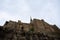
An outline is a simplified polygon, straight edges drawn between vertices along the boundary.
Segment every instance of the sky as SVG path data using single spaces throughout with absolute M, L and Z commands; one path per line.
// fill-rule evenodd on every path
M 50 24 L 53 24 L 51 25 L 56 24 L 60 29 L 60 21 L 59 23 L 60 19 L 59 16 L 60 18 L 60 10 L 59 12 L 60 8 L 60 0 L 0 0 L 0 25 L 4 25 L 5 21 L 7 21 L 11 20 L 16 21 L 21 20 L 23 22 L 30 22 L 30 17 L 31 15 L 32 19 L 36 18 L 39 19 L 43 19 Z

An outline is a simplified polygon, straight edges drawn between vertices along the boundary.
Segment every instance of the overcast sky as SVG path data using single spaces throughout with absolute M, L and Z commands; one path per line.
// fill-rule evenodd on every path
M 43 19 L 50 24 L 56 24 L 59 28 L 60 24 L 60 17 L 59 19 L 60 15 L 60 10 L 59 12 L 60 8 L 60 0 L 0 0 L 0 25 L 3 25 L 7 19 L 7 22 L 9 20 L 18 21 L 16 20 L 21 20 L 23 22 L 29 22 L 30 18 L 30 15 L 32 18 Z

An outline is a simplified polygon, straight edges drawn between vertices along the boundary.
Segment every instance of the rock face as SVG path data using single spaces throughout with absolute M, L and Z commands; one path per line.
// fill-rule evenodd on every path
M 24 23 L 20 21 L 16 22 L 12 21 L 6 21 L 6 23 L 2 26 L 0 26 L 0 40 L 60 40 L 60 29 L 55 25 L 51 25 L 44 21 L 45 20 L 34 19 L 32 20 L 31 18 L 30 23 Z

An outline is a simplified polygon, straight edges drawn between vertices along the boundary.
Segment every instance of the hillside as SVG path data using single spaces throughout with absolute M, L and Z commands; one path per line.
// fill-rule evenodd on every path
M 33 21 L 31 18 L 30 23 L 24 23 L 19 20 L 18 22 L 13 21 L 9 20 L 11 21 L 6 21 L 4 25 L 2 26 L 0 26 L 0 40 L 60 40 L 60 29 L 55 25 L 51 25 L 46 22 L 42 19 L 42 20 L 37 19 L 33 19 Z

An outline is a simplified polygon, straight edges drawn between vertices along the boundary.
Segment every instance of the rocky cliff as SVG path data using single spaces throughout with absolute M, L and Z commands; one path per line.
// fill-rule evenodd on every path
M 60 29 L 55 25 L 51 25 L 44 21 L 45 20 L 34 19 L 32 20 L 31 18 L 30 23 L 24 23 L 20 21 L 17 22 L 13 21 L 6 21 L 4 25 L 2 26 L 0 26 L 0 40 L 60 40 Z

